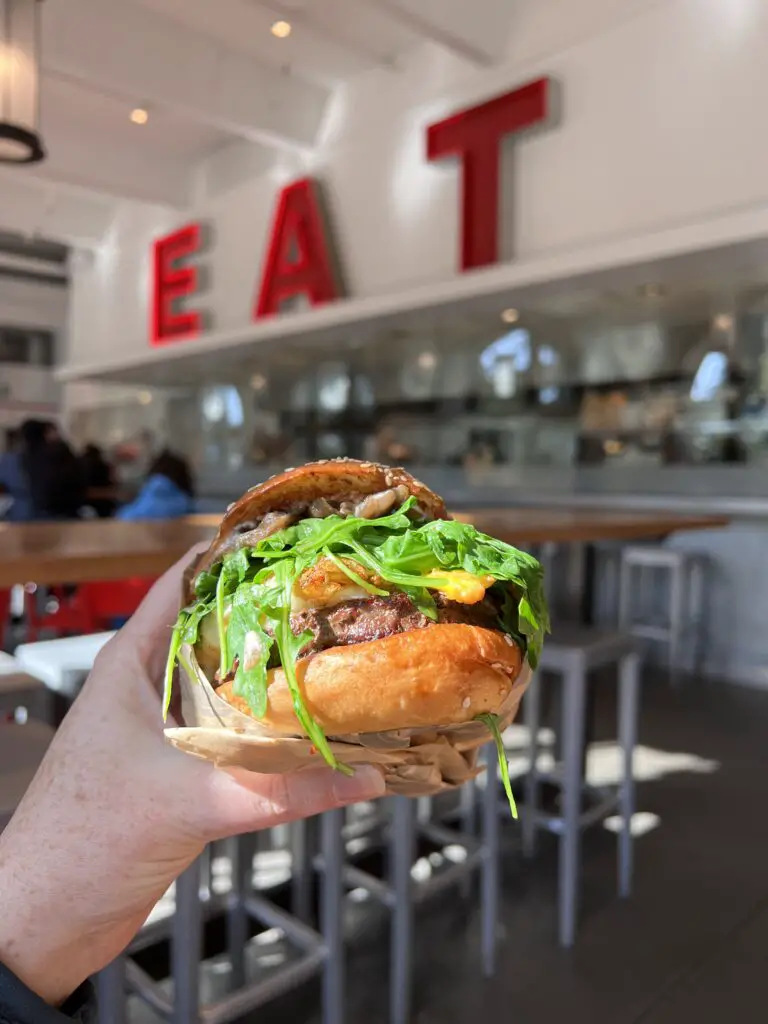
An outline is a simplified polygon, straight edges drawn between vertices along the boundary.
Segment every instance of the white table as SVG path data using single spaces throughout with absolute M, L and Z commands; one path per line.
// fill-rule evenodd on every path
M 91 669 L 97 655 L 107 642 L 115 635 L 113 631 L 84 636 L 65 638 L 20 645 L 15 652 L 15 659 L 20 669 L 41 680 L 50 689 L 70 699 L 74 699 Z

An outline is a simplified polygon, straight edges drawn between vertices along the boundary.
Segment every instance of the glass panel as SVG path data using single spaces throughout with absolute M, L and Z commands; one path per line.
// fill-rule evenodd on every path
M 237 382 L 188 389 L 168 400 L 165 424 L 172 446 L 186 453 L 199 473 L 237 490 L 228 473 L 241 468 L 244 481 L 256 466 L 269 470 L 314 458 L 347 455 L 421 466 L 508 468 L 598 466 L 610 471 L 639 467 L 720 463 L 768 463 L 768 318 L 760 311 L 706 317 L 699 315 L 668 324 L 659 319 L 589 325 L 566 316 L 524 316 L 512 327 L 493 321 L 452 319 L 426 332 L 409 329 L 386 330 L 363 344 L 293 345 L 262 352 L 250 365 L 245 358 Z M 98 428 L 108 437 L 113 424 L 125 422 L 115 410 L 104 410 Z

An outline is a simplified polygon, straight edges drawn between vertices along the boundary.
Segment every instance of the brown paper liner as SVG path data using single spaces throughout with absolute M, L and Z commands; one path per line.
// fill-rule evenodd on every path
M 166 736 L 177 748 L 211 761 L 219 767 L 237 767 L 264 774 L 274 774 L 320 767 L 325 763 L 309 740 L 298 733 L 294 736 L 278 735 L 241 712 L 219 697 L 202 671 L 190 646 L 185 646 L 181 653 L 179 676 L 182 727 L 166 729 Z M 372 764 L 382 767 L 389 793 L 416 797 L 431 795 L 457 787 L 478 774 L 477 762 L 478 748 L 491 740 L 488 728 L 480 721 L 445 728 L 402 730 L 395 732 L 329 737 L 330 748 L 339 760 L 349 765 Z M 531 677 L 530 667 L 526 661 L 498 715 L 500 728 L 505 728 L 512 722 Z

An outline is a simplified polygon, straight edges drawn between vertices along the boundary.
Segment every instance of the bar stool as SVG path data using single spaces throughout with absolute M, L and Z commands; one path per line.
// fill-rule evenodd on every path
M 533 856 L 537 829 L 545 829 L 559 836 L 559 943 L 566 948 L 573 945 L 576 932 L 581 831 L 604 818 L 618 806 L 622 819 L 618 850 L 618 888 L 620 897 L 630 894 L 632 874 L 632 844 L 631 823 L 634 807 L 633 753 L 636 742 L 639 687 L 639 659 L 633 638 L 626 634 L 576 626 L 564 626 L 555 630 L 544 646 L 538 669 L 558 674 L 563 681 L 562 730 L 561 814 L 548 814 L 539 809 L 539 783 L 542 778 L 537 768 L 540 715 L 540 681 L 535 677 L 523 700 L 523 720 L 530 732 L 530 768 L 525 780 L 525 803 L 521 810 L 523 849 L 527 856 Z M 584 748 L 587 676 L 589 672 L 610 664 L 618 664 L 619 676 L 618 738 L 622 754 L 623 773 L 617 792 L 601 791 L 599 803 L 582 812 L 582 795 L 585 791 Z
M 53 715 L 52 696 L 42 681 L 20 670 L 18 662 L 10 656 L 0 652 L 0 720 L 10 717 L 21 723 L 31 719 L 52 724 Z
M 706 558 L 703 554 L 662 546 L 644 546 L 630 545 L 622 550 L 619 607 L 619 621 L 621 629 L 638 638 L 667 644 L 669 676 L 676 683 L 684 651 L 691 651 L 689 667 L 695 673 L 701 663 L 705 606 L 705 580 Z M 668 601 L 653 589 L 653 571 L 659 571 L 667 576 Z
M 319 932 L 267 900 L 253 889 L 252 877 L 255 835 L 241 836 L 229 843 L 232 862 L 232 890 L 223 900 L 205 891 L 202 856 L 175 881 L 175 910 L 170 921 L 143 930 L 124 955 L 100 973 L 96 980 L 101 1024 L 124 1024 L 126 1017 L 126 991 L 134 991 L 156 1013 L 175 1024 L 225 1024 L 269 1002 L 317 974 L 323 974 L 322 1024 L 342 1024 L 344 1017 L 344 995 L 342 841 L 343 812 L 335 809 L 320 816 L 320 846 L 324 868 L 321 883 Z M 202 939 L 204 919 L 219 913 L 227 913 L 227 944 L 238 989 L 205 1007 L 200 1004 L 199 971 L 203 956 Z M 279 930 L 302 952 L 299 958 L 274 971 L 267 979 L 246 984 L 244 959 L 250 919 Z M 167 935 L 170 927 L 172 996 L 131 958 L 131 953 Z
M 348 863 L 343 868 L 344 881 L 351 887 L 364 889 L 391 912 L 390 961 L 390 1000 L 389 1019 L 392 1024 L 406 1024 L 411 1018 L 413 995 L 413 972 L 415 907 L 443 890 L 463 883 L 479 869 L 481 876 L 481 949 L 483 973 L 489 978 L 495 971 L 500 876 L 499 855 L 499 818 L 497 812 L 497 753 L 492 743 L 485 748 L 487 780 L 482 801 L 482 825 L 480 838 L 448 828 L 437 822 L 417 819 L 418 801 L 410 797 L 396 796 L 391 799 L 391 815 L 388 832 L 388 879 L 384 881 Z M 429 839 L 443 847 L 460 846 L 467 855 L 440 873 L 422 881 L 414 881 L 413 872 L 418 837 Z

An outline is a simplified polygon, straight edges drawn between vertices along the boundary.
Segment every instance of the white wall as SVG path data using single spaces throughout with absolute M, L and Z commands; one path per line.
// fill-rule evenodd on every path
M 311 172 L 323 181 L 351 295 L 369 297 L 420 283 L 441 282 L 457 274 L 458 175 L 454 164 L 431 166 L 423 158 L 425 125 L 462 106 L 479 101 L 545 73 L 559 80 L 564 95 L 561 125 L 518 143 L 504 157 L 502 256 L 522 266 L 546 256 L 588 251 L 607 241 L 627 241 L 675 227 L 692 248 L 719 241 L 717 220 L 741 212 L 749 233 L 768 229 L 768 136 L 762 129 L 768 82 L 768 0 L 549 0 L 522 10 L 508 58 L 491 69 L 477 70 L 435 47 L 423 47 L 399 73 L 376 71 L 362 77 L 337 95 L 320 144 L 311 158 L 285 156 L 270 172 L 241 180 L 228 165 L 227 188 L 202 179 L 194 215 L 212 222 L 214 247 L 206 259 L 212 287 L 201 303 L 214 315 L 216 328 L 238 327 L 248 322 L 276 188 L 300 174 Z M 179 214 L 130 203 L 116 221 L 110 247 L 74 269 L 70 360 L 73 365 L 97 363 L 106 352 L 147 350 L 148 255 L 151 238 L 168 230 Z
M 0 325 L 39 328 L 54 331 L 59 341 L 64 338 L 67 326 L 67 289 L 48 284 L 0 278 Z M 0 426 L 14 425 L 27 416 L 49 417 L 58 414 L 60 389 L 50 368 L 0 363 Z

